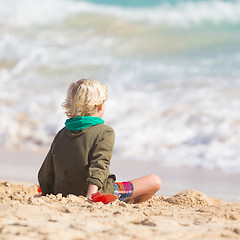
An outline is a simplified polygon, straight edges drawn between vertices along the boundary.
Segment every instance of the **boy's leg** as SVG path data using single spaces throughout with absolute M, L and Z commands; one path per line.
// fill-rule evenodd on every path
M 133 193 L 130 199 L 134 200 L 134 203 L 140 203 L 145 201 L 151 198 L 161 187 L 161 179 L 156 175 L 150 175 L 142 177 L 130 181 L 133 185 Z

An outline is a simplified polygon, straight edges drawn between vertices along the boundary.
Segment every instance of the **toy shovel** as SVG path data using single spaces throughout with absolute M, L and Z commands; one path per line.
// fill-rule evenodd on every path
M 119 197 L 119 196 L 112 194 L 105 194 L 107 193 L 102 194 L 99 192 L 93 194 L 92 193 L 91 198 L 93 202 L 101 202 L 105 204 L 112 202 L 118 199 Z

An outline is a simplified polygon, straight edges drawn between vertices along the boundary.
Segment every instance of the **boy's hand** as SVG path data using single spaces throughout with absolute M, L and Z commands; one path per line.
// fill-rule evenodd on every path
M 96 193 L 98 191 L 98 187 L 96 185 L 89 183 L 88 189 L 86 197 L 87 198 L 89 202 L 93 202 L 92 199 L 92 194 Z

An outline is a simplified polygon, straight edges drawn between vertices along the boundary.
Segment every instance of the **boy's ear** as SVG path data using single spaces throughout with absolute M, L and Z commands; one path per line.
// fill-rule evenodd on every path
M 99 106 L 98 105 L 98 109 L 99 111 L 103 110 L 103 104 Z

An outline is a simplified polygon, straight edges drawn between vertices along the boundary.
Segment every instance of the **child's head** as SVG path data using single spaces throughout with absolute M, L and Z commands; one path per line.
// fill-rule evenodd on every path
M 70 118 L 74 118 L 78 116 L 89 116 L 93 115 L 97 108 L 103 104 L 107 99 L 107 89 L 106 85 L 95 80 L 88 79 L 86 78 L 70 84 L 69 89 L 68 87 L 67 97 L 65 101 L 63 102 L 62 106 L 65 111 L 66 115 Z

